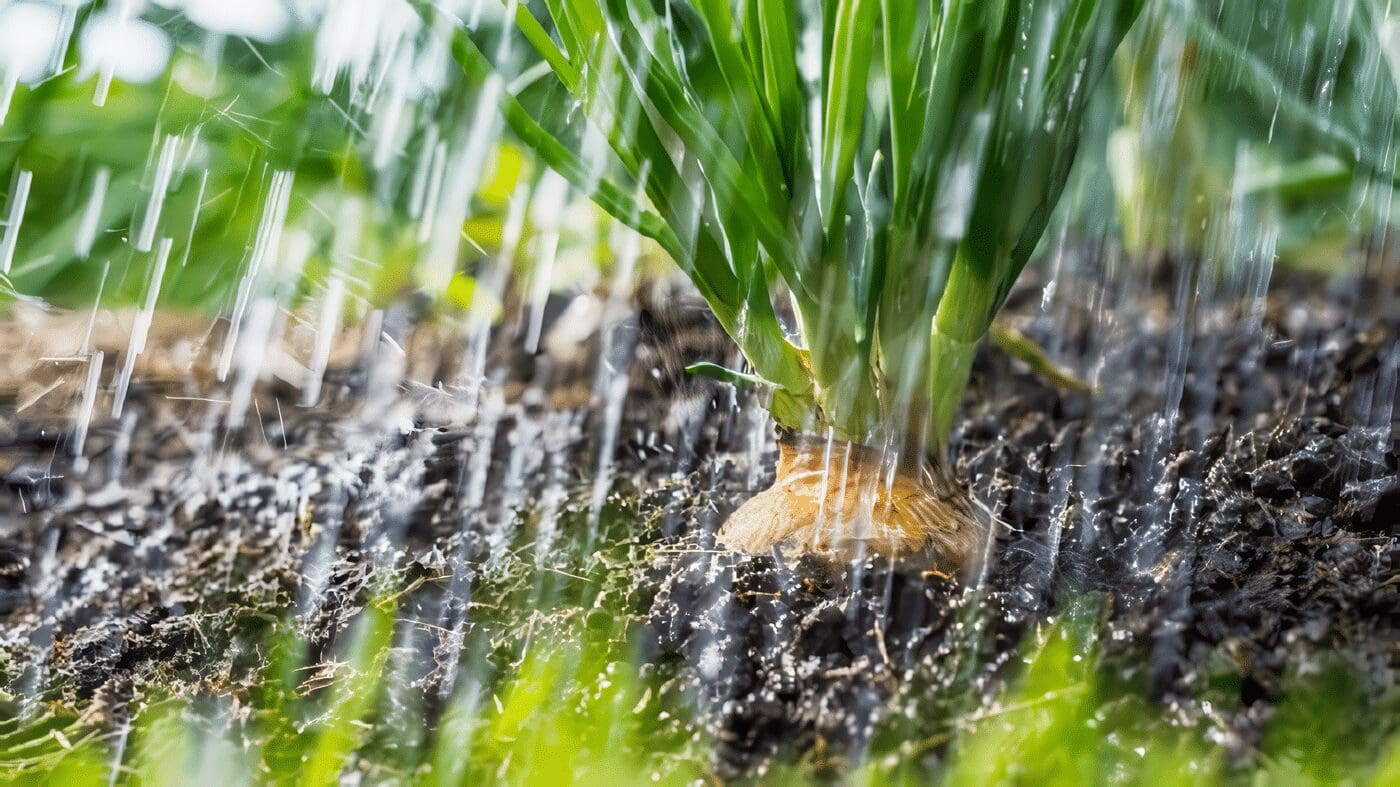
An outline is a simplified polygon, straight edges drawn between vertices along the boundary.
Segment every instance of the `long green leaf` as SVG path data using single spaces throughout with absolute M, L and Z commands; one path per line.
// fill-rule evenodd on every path
M 924 17 L 920 12 L 921 4 L 904 0 L 882 0 L 885 70 L 889 93 L 888 99 L 891 146 L 890 164 L 891 198 L 896 203 L 906 203 L 913 166 L 915 151 L 923 132 L 923 108 L 918 102 L 920 67 L 924 50 L 929 45 Z
M 750 66 L 739 43 L 740 32 L 730 9 L 730 0 L 696 0 L 696 8 L 705 24 L 715 62 L 728 88 L 728 98 L 731 109 L 737 115 L 745 133 L 743 137 L 747 145 L 746 158 L 751 157 L 771 210 L 781 216 L 789 214 L 789 196 L 787 186 L 783 181 L 783 168 L 777 152 L 775 131 L 770 122 L 760 95 L 759 78 Z
M 747 388 L 780 387 L 760 376 L 742 373 L 710 362 L 698 362 L 686 366 L 686 372 L 694 376 L 730 384 L 742 389 Z
M 700 162 L 702 173 L 717 201 L 731 209 L 723 212 L 735 224 L 750 229 L 762 244 L 796 296 L 810 303 L 813 296 L 800 273 L 801 257 L 790 230 L 784 223 L 784 210 L 775 210 L 765 197 L 766 191 L 758 174 L 744 169 L 728 145 L 698 109 L 686 87 L 683 75 L 661 53 L 671 53 L 666 33 L 657 20 L 621 0 L 613 0 L 614 22 L 626 26 L 625 34 L 618 38 L 624 54 L 635 66 L 627 72 L 632 89 L 647 100 L 649 109 L 655 112 L 684 143 L 686 152 Z M 736 260 L 736 269 L 752 264 L 751 260 Z M 649 35 L 638 23 L 650 29 Z
M 803 113 L 803 98 L 800 78 L 797 71 L 796 34 L 793 28 L 794 7 L 792 0 L 749 0 L 757 15 L 757 36 L 762 55 L 763 90 L 766 103 L 774 123 L 780 155 L 788 172 L 789 183 L 796 179 L 807 157 L 802 147 L 806 144 L 801 130 Z
M 839 211 L 853 174 L 855 156 L 859 148 L 865 119 L 867 90 L 875 40 L 874 31 L 879 9 L 876 0 L 840 0 L 835 16 L 831 56 L 827 68 L 827 81 L 823 140 L 821 204 L 822 214 L 828 227 L 844 220 Z

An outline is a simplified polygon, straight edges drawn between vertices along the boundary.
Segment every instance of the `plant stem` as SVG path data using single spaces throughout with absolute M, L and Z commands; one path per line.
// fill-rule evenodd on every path
M 999 303 L 998 288 L 1010 263 L 1009 254 L 987 243 L 966 243 L 958 251 L 936 315 L 929 343 L 929 367 L 931 419 L 929 441 L 940 453 L 946 449 L 949 432 L 968 381 L 978 342 L 986 334 Z
M 854 319 L 851 289 L 843 267 L 827 264 L 824 271 L 819 304 L 800 308 L 811 361 L 811 373 L 815 383 L 817 401 L 824 424 L 833 427 L 843 439 L 862 443 L 868 440 L 877 422 L 880 409 L 874 371 L 850 329 Z

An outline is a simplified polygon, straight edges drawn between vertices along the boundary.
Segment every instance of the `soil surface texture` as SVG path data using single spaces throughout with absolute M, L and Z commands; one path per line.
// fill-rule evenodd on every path
M 423 624 L 402 683 L 430 708 L 450 687 L 459 659 L 514 659 L 503 632 L 520 627 L 529 611 L 471 614 L 495 592 L 529 586 L 556 550 L 601 554 L 585 577 L 633 616 L 622 624 L 649 660 L 675 671 L 668 690 L 699 706 L 721 775 L 747 772 L 786 751 L 839 760 L 868 748 L 878 723 L 912 680 L 966 679 L 987 695 L 1004 679 L 1026 633 L 1055 616 L 1070 597 L 1103 597 L 1109 655 L 1137 665 L 1150 696 L 1186 720 L 1202 715 L 1194 700 L 1224 661 L 1239 678 L 1240 712 L 1212 720 L 1233 752 L 1256 743 L 1280 680 L 1313 652 L 1343 652 L 1384 691 L 1398 667 L 1400 455 L 1396 419 L 1399 317 L 1374 317 L 1358 298 L 1309 280 L 1275 282 L 1272 300 L 1207 297 L 1188 311 L 1132 287 L 1074 292 L 1066 275 L 1057 294 L 1029 280 L 1008 303 L 1006 318 L 1097 389 L 1067 393 L 995 348 L 983 347 L 952 447 L 956 474 L 987 509 L 993 539 L 968 577 L 904 573 L 874 559 L 848 566 L 716 552 L 712 535 L 729 512 L 771 480 L 776 436 L 753 395 L 683 374 L 691 361 L 735 362 L 727 340 L 695 300 L 668 292 L 642 293 L 636 313 L 582 327 L 574 303 L 551 305 L 552 342 L 531 356 L 503 329 L 486 349 L 485 385 L 434 360 L 469 349 L 420 335 L 409 308 L 390 311 L 377 335 L 330 372 L 318 406 L 299 407 L 300 390 L 276 376 L 258 383 L 245 426 L 226 426 L 231 390 L 198 375 L 137 377 L 121 417 L 110 417 L 110 358 L 80 461 L 72 456 L 79 373 L 47 361 L 23 366 L 26 385 L 0 386 L 0 630 L 0 674 L 12 696 L 60 699 L 96 720 L 119 717 L 143 689 L 244 694 L 263 666 L 258 637 L 289 614 L 316 657 L 375 593 L 399 592 L 399 615 Z M 50 376 L 64 383 L 39 399 L 25 392 Z M 978 666 L 969 677 L 958 661 L 971 652 Z M 179 356 L 200 364 L 198 345 Z

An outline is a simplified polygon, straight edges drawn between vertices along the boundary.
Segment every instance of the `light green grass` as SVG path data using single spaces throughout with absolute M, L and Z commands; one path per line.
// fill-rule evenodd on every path
M 393 606 L 371 606 L 351 628 L 338 655 L 340 679 L 317 695 L 299 699 L 290 688 L 262 692 L 246 722 L 231 722 L 228 700 L 165 700 L 146 704 L 123 742 L 57 708 L 36 720 L 0 722 L 0 764 L 10 783 L 178 785 L 211 778 L 216 783 L 334 784 L 350 772 L 371 783 L 476 784 L 685 784 L 707 779 L 709 742 L 695 730 L 694 708 L 659 705 L 657 672 L 644 679 L 627 643 L 583 625 L 542 640 L 515 666 L 476 686 L 463 674 L 464 687 L 434 730 L 388 718 L 386 658 L 394 637 Z M 1065 599 L 1059 619 L 1028 636 L 1022 661 L 1007 685 L 985 702 L 967 688 L 896 699 L 909 713 L 885 718 L 867 758 L 841 766 L 794 751 L 771 767 L 765 783 L 813 784 L 841 774 L 854 784 L 1126 784 L 1387 785 L 1400 762 L 1395 695 L 1369 695 L 1360 677 L 1338 660 L 1319 654 L 1321 671 L 1288 676 L 1261 746 L 1247 749 L 1244 761 L 1230 762 L 1209 722 L 1174 726 L 1165 707 L 1144 699 L 1131 671 L 1100 655 L 1100 603 L 1093 595 Z M 1220 673 L 1207 694 L 1217 716 L 1239 711 L 1229 696 L 1230 674 Z M 939 716 L 919 714 L 934 702 L 963 706 L 960 713 Z

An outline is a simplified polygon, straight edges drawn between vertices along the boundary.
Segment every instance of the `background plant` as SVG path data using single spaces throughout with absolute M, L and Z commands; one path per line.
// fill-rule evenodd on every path
M 1188 259 L 1208 255 L 1230 270 L 1253 258 L 1269 264 L 1275 252 L 1284 263 L 1336 271 L 1352 246 L 1377 247 L 1394 219 L 1391 192 L 1395 172 L 1396 24 L 1388 7 L 1372 0 L 1332 5 L 1285 0 L 1225 5 L 1201 0 L 1164 0 L 1153 3 L 1117 58 L 1116 81 L 1125 116 L 1107 151 L 1128 251 L 1137 254 L 1160 249 Z
M 115 4 L 98 2 L 76 10 L 73 39 L 57 72 L 16 87 L 0 125 L 0 235 L 13 239 L 8 275 L 0 280 L 0 298 L 30 296 L 64 307 L 139 305 L 154 284 L 160 307 L 227 313 L 245 284 L 291 305 L 324 293 L 332 277 L 344 281 L 349 315 L 420 291 L 452 312 L 477 304 L 498 313 L 502 293 L 476 287 L 478 274 L 509 242 L 529 252 L 537 232 L 527 207 L 542 173 L 524 150 L 495 131 L 484 135 L 462 213 L 434 227 L 433 205 L 447 201 L 441 182 L 479 117 L 479 82 L 434 76 L 434 56 L 446 58 L 442 44 L 405 5 L 381 4 L 373 35 L 330 46 L 321 28 L 335 26 L 332 9 L 263 37 L 204 30 L 178 11 L 148 6 L 137 18 L 174 42 L 167 62 L 152 82 L 113 81 L 97 101 L 100 79 L 78 43 L 87 28 L 110 17 Z M 607 275 L 606 232 L 589 204 L 567 195 L 557 230 L 561 257 L 582 250 L 594 277 Z M 251 269 L 279 171 L 290 183 L 280 241 L 271 251 L 272 265 Z M 155 236 L 172 240 L 162 280 L 155 281 L 159 243 L 143 237 L 147 223 Z M 434 253 L 435 228 L 460 242 L 445 253 Z M 504 238 L 512 205 L 524 215 L 515 239 Z M 589 277 L 560 263 L 558 272 L 575 280 Z

